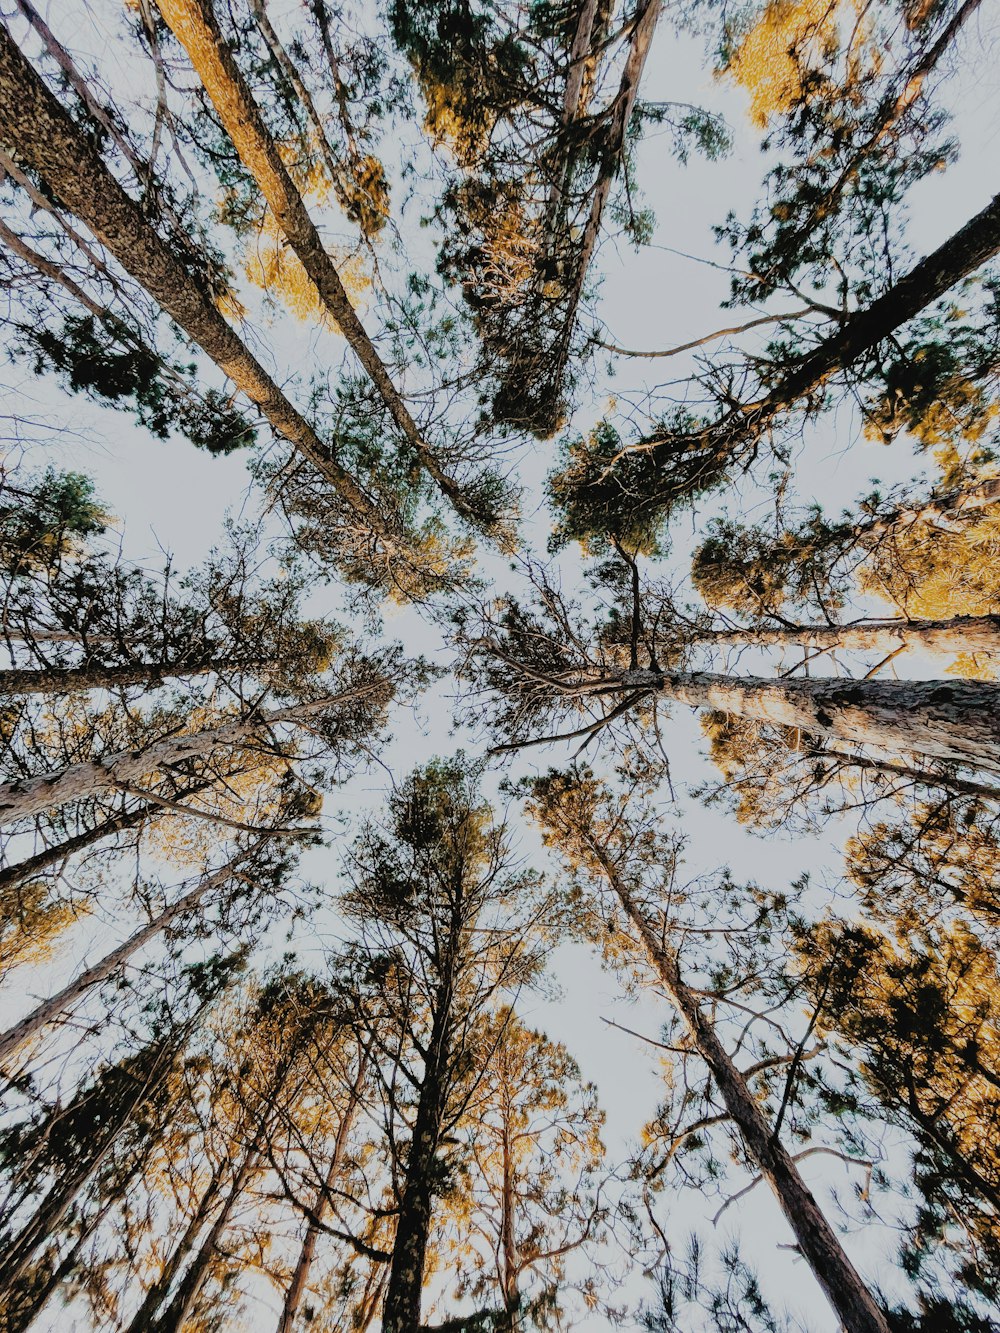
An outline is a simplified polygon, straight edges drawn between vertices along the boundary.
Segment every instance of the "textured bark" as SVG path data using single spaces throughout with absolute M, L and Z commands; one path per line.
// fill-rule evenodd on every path
M 0 143 L 38 174 L 61 203 L 83 221 L 129 274 L 136 279 L 215 364 L 257 405 L 276 433 L 286 439 L 318 470 L 360 520 L 392 552 L 399 548 L 403 539 L 398 520 L 385 518 L 351 475 L 337 463 L 330 450 L 257 361 L 175 254 L 147 222 L 139 205 L 131 199 L 109 171 L 96 148 L 77 127 L 16 46 L 6 28 L 0 25 Z
M 0 785 L 0 826 L 121 786 L 140 785 L 147 774 L 167 764 L 176 764 L 185 760 L 206 758 L 216 747 L 237 745 L 270 725 L 299 720 L 335 706 L 340 700 L 335 696 L 248 716 L 199 732 L 171 735 L 142 749 L 115 753 L 98 759 L 74 764 L 53 772 Z
M 665 944 L 660 931 L 653 928 L 601 847 L 592 840 L 589 845 L 639 938 L 649 960 L 685 1026 L 694 1047 L 709 1068 L 727 1110 L 738 1129 L 748 1153 L 770 1187 L 794 1235 L 800 1251 L 809 1264 L 831 1306 L 849 1333 L 890 1333 L 887 1321 L 845 1252 L 788 1152 L 773 1134 L 758 1104 L 701 1008 L 699 997 L 682 979 L 675 953 Z
M 237 660 L 193 659 L 189 662 L 158 662 L 116 665 L 91 665 L 67 668 L 0 669 L 0 694 L 21 695 L 38 693 L 56 695 L 95 689 L 113 690 L 137 684 L 156 685 L 169 678 L 188 677 L 221 672 L 252 671 L 277 664 L 260 661 L 244 662 Z
M 320 1233 L 320 1225 L 330 1192 L 339 1177 L 351 1128 L 357 1109 L 365 1076 L 366 1060 L 362 1054 L 357 1076 L 351 1089 L 347 1105 L 339 1123 L 330 1163 L 325 1180 L 318 1191 L 313 1206 L 313 1216 L 309 1221 L 296 1264 L 286 1294 L 276 1333 L 293 1333 L 294 1323 L 306 1289 Z
M 209 0 L 156 0 L 160 12 L 185 50 L 242 162 L 253 177 L 289 243 L 378 392 L 393 419 L 431 477 L 463 517 L 474 518 L 463 498 L 460 487 L 447 475 L 428 446 L 351 303 L 350 298 L 268 130 L 259 109 L 215 21 Z
M 87 968 L 55 995 L 37 1006 L 31 1013 L 0 1035 L 0 1065 L 5 1064 L 22 1045 L 69 1011 L 86 992 L 104 982 L 145 945 L 168 927 L 176 918 L 197 905 L 206 895 L 231 879 L 235 864 L 231 862 L 215 873 L 205 877 L 190 891 L 165 909 L 97 963 Z
M 1000 653 L 1000 616 L 960 616 L 945 620 L 871 620 L 839 625 L 803 625 L 751 627 L 713 631 L 697 636 L 696 641 L 709 646 L 754 647 L 792 645 L 821 649 L 830 648 L 888 651 L 900 646 L 950 653 Z

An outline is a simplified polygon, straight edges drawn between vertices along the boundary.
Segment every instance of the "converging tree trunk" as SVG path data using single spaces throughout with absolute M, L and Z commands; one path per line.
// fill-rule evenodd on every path
M 688 1031 L 690 1040 L 710 1070 L 728 1112 L 737 1127 L 748 1152 L 772 1190 L 801 1250 L 834 1310 L 849 1333 L 889 1333 L 889 1324 L 846 1254 L 793 1161 L 768 1124 L 755 1098 L 716 1034 L 714 1027 L 702 1009 L 698 995 L 683 982 L 674 950 L 669 945 L 664 927 L 654 928 L 599 843 L 590 838 L 590 850 L 636 932 L 649 961 Z
M 343 501 L 390 552 L 399 549 L 403 532 L 396 516 L 387 519 L 353 477 L 335 461 L 332 453 L 226 322 L 210 298 L 146 220 L 139 205 L 129 197 L 105 165 L 92 140 L 76 126 L 12 40 L 5 26 L 0 25 L 0 141 L 39 176 L 62 203 L 82 220 L 129 274 L 138 281 L 215 364 L 257 405 L 274 430 L 296 448 L 331 485 Z
M 243 163 L 256 182 L 289 243 L 378 392 L 399 429 L 443 493 L 466 518 L 475 517 L 464 501 L 460 487 L 446 474 L 418 428 L 353 307 L 342 282 L 256 104 L 215 21 L 209 0 L 157 0 L 158 9 L 185 50 Z
M 757 647 L 791 645 L 820 649 L 869 650 L 887 652 L 902 646 L 947 653 L 1000 653 L 1000 615 L 959 616 L 946 620 L 908 620 L 902 619 L 862 620 L 844 624 L 823 624 L 746 627 L 708 631 L 695 637 L 695 641 L 708 646 L 731 647 Z
M 190 662 L 155 662 L 113 665 L 89 665 L 65 668 L 14 668 L 0 669 L 0 694 L 17 695 L 37 694 L 58 695 L 87 690 L 101 689 L 112 690 L 139 684 L 153 686 L 173 677 L 193 677 L 212 673 L 254 671 L 277 663 L 205 658 L 200 660 L 192 658 Z
M 360 1052 L 358 1072 L 349 1093 L 348 1101 L 339 1123 L 326 1179 L 317 1192 L 313 1205 L 313 1215 L 309 1220 L 303 1241 L 286 1294 L 276 1333 L 293 1333 L 295 1321 L 307 1286 L 316 1248 L 321 1232 L 321 1224 L 329 1195 L 341 1172 L 351 1129 L 358 1107 L 364 1082 L 367 1063 L 364 1054 Z
M 54 996 L 39 1005 L 23 1019 L 0 1035 L 0 1065 L 6 1062 L 22 1045 L 70 1010 L 84 994 L 105 981 L 151 940 L 166 929 L 175 919 L 198 904 L 209 893 L 232 879 L 239 862 L 231 862 L 214 874 L 203 877 L 195 887 L 160 913 L 97 963 L 86 969 Z
M 231 747 L 247 741 L 267 727 L 282 723 L 293 723 L 335 706 L 339 700 L 336 695 L 240 718 L 206 730 L 170 735 L 139 750 L 123 751 L 94 760 L 73 764 L 53 772 L 0 785 L 0 826 L 7 824 L 116 787 L 141 786 L 144 777 L 165 765 L 206 758 L 218 747 Z

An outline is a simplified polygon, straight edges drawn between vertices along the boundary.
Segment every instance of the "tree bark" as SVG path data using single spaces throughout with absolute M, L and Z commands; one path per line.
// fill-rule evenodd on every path
M 960 616 L 945 620 L 915 620 L 893 619 L 858 621 L 846 624 L 823 625 L 819 624 L 751 627 L 709 631 L 696 636 L 695 642 L 708 646 L 731 647 L 755 647 L 793 645 L 819 649 L 836 648 L 888 652 L 900 645 L 947 653 L 975 652 L 1000 654 L 1000 615 Z
M 54 996 L 38 1005 L 30 1014 L 0 1035 L 0 1065 L 4 1065 L 20 1047 L 66 1012 L 89 990 L 105 981 L 134 954 L 170 925 L 173 920 L 198 904 L 205 895 L 229 880 L 237 863 L 231 862 L 213 874 L 205 877 L 191 890 L 165 909 L 97 963 L 86 969 Z
M 362 1052 L 357 1076 L 351 1089 L 347 1105 L 339 1123 L 329 1168 L 324 1182 L 319 1188 L 313 1206 L 313 1216 L 309 1221 L 296 1264 L 286 1294 L 276 1333 L 292 1333 L 295 1321 L 307 1284 L 320 1232 L 320 1225 L 329 1194 L 341 1171 L 349 1134 L 359 1102 L 366 1069 L 366 1059 Z
M 410 414 L 355 310 L 341 280 L 257 106 L 216 23 L 208 0 L 155 0 L 162 15 L 185 50 L 241 160 L 254 179 L 295 254 L 374 385 L 398 428 L 439 488 L 464 518 L 474 519 L 458 485 L 445 473 Z
M 440 1144 L 447 1095 L 445 1081 L 453 1034 L 451 1012 L 457 969 L 458 942 L 453 924 L 452 936 L 447 946 L 446 964 L 441 980 L 406 1168 L 382 1318 L 382 1333 L 418 1333 L 426 1256 L 434 1196 L 434 1166 Z
M 123 751 L 94 760 L 73 764 L 53 772 L 0 785 L 0 827 L 19 819 L 33 816 L 75 800 L 79 800 L 118 786 L 139 785 L 150 771 L 186 760 L 205 758 L 217 747 L 237 745 L 268 726 L 303 719 L 335 705 L 340 700 L 334 696 L 248 716 L 202 731 L 186 734 L 172 734 L 139 750 Z
M 0 869 L 0 892 L 37 876 L 71 856 L 123 830 L 137 827 L 154 815 L 166 813 L 158 806 L 147 803 L 104 820 L 84 832 L 52 845 L 18 863 Z
M 889 1325 L 841 1245 L 787 1151 L 771 1131 L 759 1105 L 716 1034 L 714 1027 L 702 1010 L 699 997 L 682 980 L 675 952 L 666 946 L 648 920 L 601 847 L 592 839 L 589 846 L 638 936 L 644 950 L 686 1028 L 694 1046 L 710 1070 L 728 1112 L 737 1127 L 748 1152 L 769 1185 L 795 1237 L 800 1252 L 805 1257 L 831 1305 L 848 1333 L 889 1333 Z
M 192 1249 L 199 1233 L 219 1193 L 220 1181 L 216 1171 L 212 1177 L 185 1229 L 183 1236 L 171 1253 L 159 1276 L 146 1292 L 141 1304 L 128 1326 L 127 1333 L 148 1333 L 153 1324 L 157 1308 L 161 1305 L 182 1264 Z
M 21 695 L 38 693 L 56 695 L 95 689 L 113 690 L 137 684 L 157 685 L 170 678 L 199 676 L 211 673 L 243 671 L 249 672 L 278 665 L 272 662 L 207 659 L 188 663 L 157 662 L 109 665 L 96 664 L 67 668 L 16 668 L 0 669 L 0 694 Z
M 994 770 L 1000 768 L 1000 687 L 991 683 L 955 680 L 910 681 L 848 680 L 836 678 L 790 679 L 781 680 L 700 673 L 663 673 L 653 670 L 622 672 L 614 686 L 615 692 L 658 693 L 694 707 L 716 710 L 834 738 Z M 594 685 L 593 692 L 608 692 L 608 686 Z
M 404 539 L 398 518 L 386 519 L 353 476 L 337 463 L 331 451 L 257 361 L 173 251 L 148 224 L 138 204 L 130 198 L 110 172 L 95 147 L 77 127 L 17 47 L 6 28 L 0 24 L 0 142 L 37 173 L 64 205 L 79 217 L 129 274 L 153 296 L 166 312 L 261 411 L 275 431 L 297 449 L 337 492 L 343 502 L 383 544 L 387 551 L 397 552 Z

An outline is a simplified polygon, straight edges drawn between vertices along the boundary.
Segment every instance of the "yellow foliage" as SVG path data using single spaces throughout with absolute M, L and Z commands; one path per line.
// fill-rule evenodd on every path
M 857 574 L 861 591 L 885 598 L 914 618 L 945 619 L 960 615 L 986 615 L 1000 612 L 1000 515 L 987 513 L 979 519 L 953 531 L 921 521 L 892 534 L 891 541 L 880 545 Z
M 0 895 L 0 972 L 20 965 L 45 963 L 53 957 L 63 932 L 75 921 L 89 912 L 89 907 L 63 903 L 49 904 L 45 903 L 46 889 L 44 881 L 36 881 Z
M 287 244 L 273 215 L 267 211 L 255 247 L 244 258 L 244 269 L 249 281 L 282 303 L 299 320 L 320 325 L 333 332 L 339 331 L 339 327 L 323 303 L 319 293 L 296 254 Z M 360 256 L 335 249 L 332 254 L 337 270 L 349 297 L 354 303 L 370 286 L 370 280 Z
M 810 66 L 833 57 L 838 47 L 841 0 L 770 0 L 757 22 L 745 37 L 730 60 L 726 71 L 751 96 L 750 117 L 757 126 L 764 127 L 771 115 L 786 110 L 804 95 L 804 77 Z M 854 10 L 859 13 L 863 7 L 861 0 L 850 0 Z M 849 76 L 856 76 L 856 62 L 852 59 L 849 65 Z

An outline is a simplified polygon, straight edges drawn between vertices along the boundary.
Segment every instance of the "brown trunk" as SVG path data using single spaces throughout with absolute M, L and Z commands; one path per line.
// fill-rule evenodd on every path
M 243 671 L 251 672 L 275 664 L 258 661 L 245 663 L 234 660 L 209 660 L 200 661 L 110 665 L 92 665 L 69 668 L 0 669 L 0 694 L 19 695 L 39 693 L 57 695 L 80 691 L 98 689 L 112 690 L 138 684 L 157 685 L 170 678 L 190 677 L 212 673 Z
M 557 375 L 561 376 L 568 353 L 580 299 L 596 246 L 613 181 L 621 165 L 622 154 L 642 75 L 662 8 L 662 0 L 640 0 L 640 10 L 637 14 L 618 93 L 612 106 L 610 123 L 602 150 L 601 161 L 588 217 L 576 262 L 564 326 L 557 354 Z
M 306 1289 L 320 1231 L 320 1225 L 330 1192 L 340 1173 L 351 1127 L 357 1109 L 366 1072 L 367 1060 L 362 1052 L 357 1076 L 351 1089 L 347 1105 L 339 1123 L 329 1168 L 324 1182 L 317 1192 L 313 1206 L 313 1216 L 309 1221 L 301 1249 L 285 1298 L 276 1333 L 292 1333 L 297 1313 Z
M 153 938 L 168 927 L 174 919 L 197 904 L 208 893 L 231 878 L 236 863 L 231 862 L 222 869 L 202 879 L 198 885 L 141 928 L 97 963 L 86 969 L 54 996 L 40 1004 L 26 1017 L 0 1035 L 0 1066 L 25 1043 L 66 1012 L 89 990 L 105 981 L 124 963 Z
M 465 518 L 474 518 L 463 499 L 460 487 L 444 472 L 402 400 L 387 369 L 357 315 L 342 282 L 256 104 L 216 24 L 208 0 L 156 0 L 161 13 L 186 52 L 242 162 L 253 177 L 295 254 L 378 392 L 396 425 L 440 489 Z
M 737 1127 L 747 1151 L 767 1181 L 795 1237 L 798 1246 L 848 1333 L 889 1333 L 889 1325 L 841 1245 L 800 1174 L 794 1161 L 771 1131 L 759 1105 L 701 1009 L 699 997 L 682 980 L 675 953 L 665 945 L 659 930 L 654 930 L 600 846 L 591 841 L 591 849 L 636 932 L 671 1001 L 683 1021 L 694 1046 L 710 1070 L 728 1112 Z
M 253 1147 L 244 1158 L 233 1180 L 222 1207 L 213 1223 L 166 1310 L 149 1327 L 151 1333 L 180 1333 L 192 1311 L 207 1278 L 221 1237 L 250 1176 L 256 1167 L 261 1155 L 259 1149 Z
M 793 645 L 819 649 L 836 648 L 889 652 L 900 645 L 947 653 L 981 653 L 1000 654 L 1000 616 L 960 616 L 945 620 L 911 620 L 893 619 L 860 621 L 838 625 L 792 625 L 752 627 L 712 631 L 696 636 L 696 642 L 710 646 L 755 647 Z
M 165 1298 L 182 1264 L 192 1249 L 199 1233 L 218 1195 L 220 1183 L 217 1172 L 212 1177 L 178 1244 L 174 1248 L 156 1281 L 149 1287 L 139 1308 L 128 1326 L 127 1333 L 147 1333 L 153 1325 L 156 1311 Z
M 338 464 L 328 448 L 241 341 L 171 249 L 148 224 L 139 205 L 130 198 L 109 171 L 95 146 L 69 117 L 12 40 L 5 27 L 0 24 L 0 142 L 38 174 L 63 205 L 81 219 L 131 276 L 136 279 L 215 364 L 256 404 L 276 432 L 288 441 L 315 467 L 362 522 L 392 552 L 398 551 L 402 538 L 400 524 L 387 521 L 351 475 Z
M 0 869 L 0 891 L 24 882 L 63 862 L 71 856 L 121 831 L 139 826 L 152 816 L 162 813 L 159 806 L 144 804 L 100 822 L 90 829 L 51 846 L 20 862 Z
M 502 1291 L 505 1311 L 508 1315 L 516 1312 L 520 1304 L 520 1295 L 518 1287 L 519 1268 L 515 1230 L 515 1183 L 511 1147 L 511 1108 L 507 1100 L 504 1109 L 502 1156 L 503 1181 L 502 1185 L 501 1212 Z
M 229 722 L 203 731 L 171 735 L 140 750 L 125 751 L 69 766 L 53 772 L 0 785 L 0 826 L 121 786 L 140 785 L 145 775 L 162 766 L 207 757 L 216 747 L 239 745 L 270 725 L 295 721 L 333 706 L 339 700 L 328 697 Z
M 676 449 L 683 441 L 708 449 L 710 457 L 760 437 L 780 413 L 821 387 L 828 378 L 843 370 L 992 258 L 1000 249 L 1000 195 L 996 196 L 981 212 L 869 306 L 846 317 L 838 331 L 824 340 L 762 398 L 734 408 L 710 426 L 689 436 L 655 434 L 632 447 L 636 450 L 654 450 L 663 445 Z

